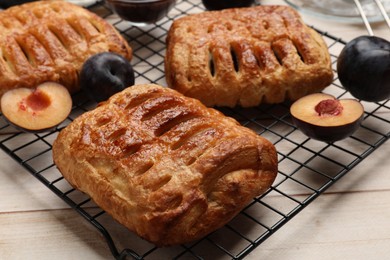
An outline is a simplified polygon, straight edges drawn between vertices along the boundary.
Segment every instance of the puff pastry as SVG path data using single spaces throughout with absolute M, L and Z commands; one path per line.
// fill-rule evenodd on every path
M 295 100 L 307 94 L 320 91 L 330 84 L 333 79 L 330 56 L 325 42 L 317 32 L 305 25 L 297 12 L 288 6 L 255 6 L 246 8 L 227 9 L 220 11 L 211 11 L 185 16 L 174 21 L 169 31 L 167 39 L 167 49 L 165 57 L 165 67 L 166 79 L 169 86 L 188 96 L 200 99 L 206 106 L 224 106 L 233 107 L 239 105 L 245 107 L 256 106 L 262 103 L 280 103 L 288 99 Z
M 145 239 L 159 246 L 166 246 L 188 242 L 202 237 L 222 226 L 234 217 L 250 200 L 266 191 L 271 185 L 277 173 L 277 158 L 275 148 L 271 143 L 251 130 L 239 125 L 236 121 L 211 108 L 207 108 L 197 100 L 186 97 L 171 89 L 150 84 L 133 86 L 113 96 L 99 107 L 80 116 L 60 132 L 53 145 L 53 155 L 54 161 L 62 174 L 74 187 L 88 194 L 103 209 L 119 222 Z
M 32 88 L 46 81 L 54 81 L 66 86 L 71 93 L 79 89 L 78 74 L 84 61 L 90 56 L 99 52 L 110 51 L 118 53 L 130 60 L 132 56 L 132 50 L 124 38 L 107 22 L 93 13 L 79 6 L 63 1 L 38 1 L 12 7 L 0 12 L 0 97 L 9 89 L 24 87 Z

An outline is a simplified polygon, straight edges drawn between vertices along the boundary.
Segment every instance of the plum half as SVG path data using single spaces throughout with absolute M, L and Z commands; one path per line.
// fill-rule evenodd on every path
M 321 93 L 314 93 L 300 98 L 291 105 L 290 110 L 293 122 L 303 133 L 309 137 L 317 140 L 331 143 L 345 138 L 353 134 L 359 127 L 364 115 L 364 107 L 358 100 L 352 99 L 337 99 L 332 95 Z
M 22 130 L 29 132 L 37 132 L 46 131 L 51 129 L 64 121 L 70 113 L 72 108 L 72 99 L 67 89 L 63 86 L 57 83 L 51 82 L 47 82 L 41 84 L 34 89 L 28 88 L 20 88 L 7 91 L 1 98 L 1 110 L 4 117 L 8 121 L 13 125 Z

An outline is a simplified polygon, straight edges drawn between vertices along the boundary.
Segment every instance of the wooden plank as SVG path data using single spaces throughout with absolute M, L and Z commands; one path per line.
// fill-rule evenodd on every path
M 381 259 L 390 253 L 390 227 L 389 223 L 390 213 L 389 209 L 390 207 L 390 191 L 377 191 L 373 192 L 359 192 L 328 194 L 323 195 L 305 209 L 266 241 L 247 258 L 250 259 L 265 259 L 269 260 L 276 259 L 287 259 L 291 260 L 300 259 Z
M 2 259 L 111 259 L 112 256 L 105 242 L 92 226 L 73 211 L 67 210 L 33 211 L 6 213 L 0 213 L 0 250 Z
M 0 153 L 0 197 L 2 198 L 0 201 L 0 212 L 28 211 L 33 210 L 40 210 L 69 207 L 65 203 L 16 162 L 1 150 Z

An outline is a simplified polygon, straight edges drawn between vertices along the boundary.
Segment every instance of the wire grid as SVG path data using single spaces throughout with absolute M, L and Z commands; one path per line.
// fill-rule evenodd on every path
M 253 130 L 273 142 L 278 151 L 279 173 L 272 187 L 263 195 L 254 199 L 244 210 L 225 226 L 199 241 L 169 248 L 159 248 L 141 239 L 116 222 L 96 205 L 88 196 L 71 187 L 58 171 L 52 161 L 51 145 L 60 130 L 82 113 L 93 108 L 96 104 L 92 103 L 80 92 L 73 96 L 74 108 L 66 121 L 53 131 L 37 134 L 30 134 L 19 132 L 10 125 L 0 115 L 0 147 L 34 176 L 62 199 L 97 229 L 105 240 L 113 256 L 117 259 L 131 258 L 136 259 L 242 259 L 302 210 L 328 188 L 369 155 L 389 138 L 390 120 L 389 105 L 388 101 L 377 103 L 362 102 L 365 108 L 365 116 L 360 128 L 350 137 L 332 144 L 316 141 L 306 137 L 292 124 L 288 103 L 273 105 L 264 105 L 253 108 L 220 109 L 224 114 L 235 118 L 243 125 Z M 142 28 L 132 27 L 116 17 L 102 1 L 92 6 L 90 10 L 97 13 L 112 23 L 129 41 L 134 51 L 133 65 L 136 73 L 136 83 L 154 83 L 165 85 L 163 62 L 164 58 L 166 33 L 173 19 L 189 13 L 200 12 L 204 10 L 199 0 L 183 0 L 178 2 L 170 15 L 153 26 Z M 328 45 L 335 71 L 337 56 L 346 43 L 342 40 L 317 29 Z M 323 91 L 341 98 L 350 98 L 349 93 L 344 90 L 336 77 L 334 83 Z

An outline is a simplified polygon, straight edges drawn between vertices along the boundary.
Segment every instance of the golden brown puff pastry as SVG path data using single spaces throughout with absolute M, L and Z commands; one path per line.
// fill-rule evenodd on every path
M 165 246 L 183 243 L 198 239 L 224 225 L 238 213 L 250 200 L 266 191 L 271 185 L 277 173 L 277 157 L 274 145 L 251 130 L 239 125 L 236 121 L 211 108 L 207 108 L 197 100 L 186 97 L 171 89 L 150 84 L 133 86 L 115 95 L 94 110 L 84 113 L 59 133 L 53 145 L 53 153 L 54 161 L 65 178 L 76 188 L 86 193 L 103 209 L 119 222 L 145 239 L 159 246 Z
M 12 7 L 0 13 L 0 97 L 9 89 L 24 87 L 32 88 L 43 82 L 50 81 L 58 82 L 66 86 L 71 93 L 79 89 L 78 74 L 84 61 L 93 54 L 105 51 L 110 51 L 118 53 L 130 60 L 132 56 L 132 51 L 125 39 L 108 23 L 93 13 L 79 6 L 63 1 L 38 1 Z
M 245 107 L 256 106 L 262 103 L 279 103 L 288 99 L 295 100 L 309 93 L 321 91 L 332 82 L 333 76 L 330 57 L 326 44 L 318 33 L 305 25 L 296 11 L 288 6 L 257 6 L 247 8 L 229 9 L 218 11 L 211 11 L 185 16 L 174 21 L 168 34 L 167 41 L 167 51 L 165 57 L 165 67 L 166 79 L 169 86 L 188 96 L 200 99 L 206 106 L 226 106 L 233 107 L 239 105 Z

